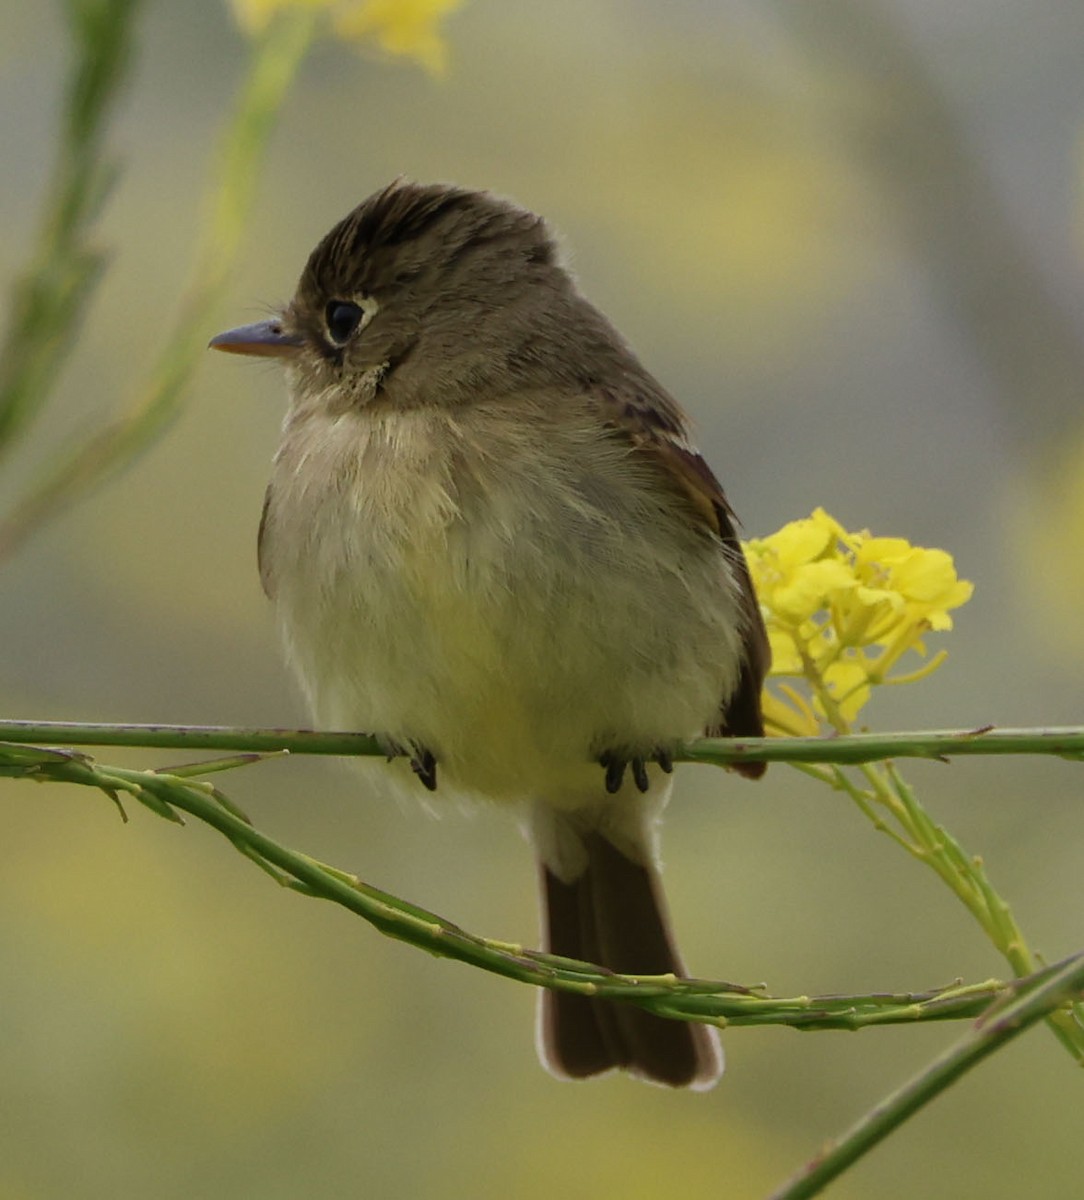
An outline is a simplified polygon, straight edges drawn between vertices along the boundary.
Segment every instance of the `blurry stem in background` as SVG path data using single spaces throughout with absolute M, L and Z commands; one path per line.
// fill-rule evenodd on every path
M 0 459 L 9 454 L 47 398 L 76 339 L 81 320 L 104 268 L 106 255 L 88 244 L 92 227 L 116 175 L 116 166 L 105 158 L 103 148 L 107 119 L 125 79 L 141 0 L 70 0 L 64 4 L 75 54 L 63 115 L 58 155 L 42 209 L 42 222 L 30 262 L 13 285 L 8 325 L 0 356 Z
M 768 1200 L 805 1200 L 820 1193 L 822 1189 L 911 1116 L 982 1060 L 1080 993 L 1084 985 L 1084 956 L 1074 956 L 1056 971 L 1003 1006 L 992 1008 L 957 1045 L 936 1059 L 931 1065 L 863 1116 L 842 1137 L 828 1144 L 781 1188 L 772 1193 Z
M 278 113 L 317 30 L 319 15 L 303 8 L 281 12 L 254 46 L 252 62 L 222 144 L 219 169 L 208 193 L 210 207 L 203 244 L 174 329 L 146 385 L 125 413 L 90 437 L 45 475 L 0 523 L 0 559 L 10 554 L 39 526 L 145 449 L 177 415 L 186 385 L 205 346 L 208 322 L 237 260 L 252 207 L 266 146 Z M 40 401 L 29 393 L 20 410 L 27 413 Z

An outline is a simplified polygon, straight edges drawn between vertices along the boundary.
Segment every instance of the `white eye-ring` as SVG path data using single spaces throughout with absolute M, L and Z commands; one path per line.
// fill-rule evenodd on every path
M 325 324 L 330 341 L 337 347 L 342 347 L 364 327 L 371 320 L 377 309 L 376 301 L 368 297 L 364 297 L 359 300 L 333 299 L 328 302 L 324 311 Z

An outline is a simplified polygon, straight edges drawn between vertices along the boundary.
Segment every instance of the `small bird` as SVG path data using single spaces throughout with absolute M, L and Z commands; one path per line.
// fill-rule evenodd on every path
M 290 401 L 258 531 L 261 578 L 276 610 L 288 655 L 321 727 L 378 732 L 403 779 L 447 797 L 471 796 L 519 806 L 540 866 L 544 938 L 549 952 L 623 973 L 686 976 L 670 927 L 659 875 L 657 824 L 671 789 L 672 754 L 685 740 L 702 735 L 761 736 L 760 692 L 769 657 L 766 635 L 728 501 L 714 475 L 688 440 L 687 418 L 603 315 L 580 294 L 543 219 L 491 193 L 397 180 L 361 203 L 323 238 L 308 260 L 293 300 L 274 318 L 219 334 L 210 345 L 226 352 L 277 357 L 285 366 Z M 560 1078 L 586 1078 L 618 1067 L 653 1083 L 705 1089 L 717 1082 L 724 1064 L 715 1028 L 656 1017 L 633 1005 L 543 990 L 538 1043 L 543 1063 Z M 736 768 L 757 778 L 763 763 Z

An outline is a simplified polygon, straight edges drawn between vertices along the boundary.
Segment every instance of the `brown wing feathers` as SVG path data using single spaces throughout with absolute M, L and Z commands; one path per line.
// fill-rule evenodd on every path
M 736 520 L 718 480 L 700 454 L 687 443 L 685 426 L 676 403 L 659 390 L 666 403 L 653 394 L 651 403 L 621 400 L 609 393 L 601 397 L 604 405 L 614 411 L 613 428 L 629 439 L 635 448 L 655 461 L 661 473 L 677 487 L 690 506 L 692 518 L 701 520 L 721 541 L 727 553 L 738 586 L 744 618 L 744 652 L 738 685 L 733 694 L 722 701 L 718 723 L 705 730 L 706 736 L 756 737 L 764 736 L 760 694 L 771 661 L 767 635 L 748 568 L 735 527 Z M 739 764 L 734 768 L 749 778 L 759 778 L 767 767 L 762 763 Z

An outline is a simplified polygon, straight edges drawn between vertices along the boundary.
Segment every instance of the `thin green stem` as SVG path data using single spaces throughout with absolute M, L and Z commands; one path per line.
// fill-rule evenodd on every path
M 209 321 L 230 277 L 243 242 L 266 149 L 279 112 L 316 31 L 319 14 L 294 7 L 279 14 L 258 45 L 232 117 L 222 139 L 219 169 L 208 193 L 210 212 L 202 247 L 175 326 L 144 389 L 122 415 L 82 443 L 34 486 L 0 525 L 0 559 L 21 545 L 40 525 L 148 447 L 178 415 L 186 388 L 206 345 Z
M 846 1133 L 823 1149 L 781 1188 L 773 1192 L 769 1200 L 806 1200 L 820 1193 L 835 1178 L 968 1071 L 1037 1022 L 1061 1008 L 1084 988 L 1084 954 L 1069 959 L 1061 968 L 1004 1005 L 995 1006 L 985 1019 L 978 1021 L 966 1037 L 860 1119 Z
M 81 320 L 104 268 L 105 255 L 91 245 L 92 229 L 117 170 L 105 155 L 104 144 L 109 117 L 126 77 L 141 0 L 96 0 L 65 5 L 75 57 L 67 92 L 58 155 L 41 209 L 43 218 L 29 263 L 12 287 L 9 322 L 0 355 L 0 458 L 10 453 L 45 402 L 73 346 Z
M 992 981 L 910 993 L 776 997 L 733 983 L 613 974 L 596 965 L 560 958 L 467 932 L 451 921 L 278 843 L 256 829 L 239 809 L 212 783 L 183 775 L 99 765 L 82 752 L 0 744 L 0 775 L 42 782 L 68 783 L 98 789 L 117 803 L 125 795 L 167 820 L 183 824 L 182 813 L 209 825 L 227 838 L 236 849 L 279 884 L 349 909 L 386 935 L 433 953 L 526 983 L 622 1000 L 675 1019 L 735 1025 L 783 1025 L 806 1031 L 835 1029 L 856 1030 L 872 1026 L 974 1018 L 997 999 L 1012 999 L 1026 983 Z M 1045 978 L 1057 968 L 1044 968 L 1035 978 Z
M 1038 962 L 1008 904 L 993 887 L 981 858 L 967 853 L 945 827 L 932 821 L 892 762 L 881 769 L 894 794 L 902 803 L 907 816 L 907 824 L 924 850 L 919 856 L 929 863 L 960 899 L 983 928 L 992 943 L 1004 957 L 1018 977 L 1026 977 L 1035 971 Z M 1052 1033 L 1080 1063 L 1084 1064 L 1084 1027 L 1073 1013 L 1054 1013 L 1048 1022 Z
M 184 752 L 225 750 L 246 753 L 288 752 L 294 754 L 349 756 L 378 756 L 384 753 L 377 738 L 368 734 L 325 732 L 294 729 L 174 725 L 0 721 L 0 740 L 17 744 L 44 743 L 78 746 L 121 746 L 179 750 Z
M 849 734 L 845 736 L 743 739 L 706 738 L 691 742 L 675 755 L 676 760 L 724 766 L 756 761 L 840 765 L 879 761 L 888 758 L 914 758 L 943 761 L 951 757 L 1035 754 L 1084 759 L 1084 727 L 1049 727 L 996 729 L 991 726 L 979 729 L 900 732 L 884 734 Z M 42 743 L 259 752 L 288 750 L 292 753 L 347 756 L 383 754 L 382 746 L 374 736 L 358 733 L 240 727 L 60 722 L 0 720 L 0 740 L 16 743 Z
M 918 855 L 917 846 L 882 816 L 878 806 L 884 806 L 884 798 L 877 786 L 876 774 L 870 766 L 864 764 L 861 768 L 872 785 L 871 790 L 867 791 L 854 783 L 846 772 L 838 767 L 832 767 L 836 780 L 833 786 L 847 794 L 871 822 L 876 830 L 885 834 L 895 841 L 910 854 Z
M 851 797 L 878 829 L 888 834 L 913 856 L 929 864 L 965 904 L 1019 977 L 1033 972 L 1036 961 L 1008 906 L 992 887 L 979 860 L 966 854 L 946 830 L 932 822 L 893 765 L 882 771 L 866 763 L 862 768 L 871 790 L 860 788 L 838 766 L 805 768 Z M 289 730 L 261 730 L 206 727 L 86 725 L 0 721 L 0 738 L 13 743 L 53 741 L 75 744 L 151 746 L 200 750 L 228 750 L 245 755 L 284 752 L 344 755 L 382 755 L 381 741 L 370 735 Z M 917 754 L 942 757 L 947 748 L 1004 753 L 1006 742 L 1013 752 L 1065 752 L 1084 744 L 1084 730 L 1020 730 L 894 735 L 848 735 L 830 739 L 764 739 L 764 759 L 797 741 L 812 760 L 852 762 L 876 749 L 879 753 L 887 740 L 906 738 Z M 1084 1061 L 1084 1027 L 1071 1015 L 1059 1015 L 1051 1021 L 1053 1032 L 1078 1061 Z M 692 744 L 676 758 L 692 761 L 725 761 L 735 744 L 715 738 Z M 216 771 L 251 761 L 248 756 L 211 764 Z M 185 775 L 199 771 L 199 765 L 183 768 Z

